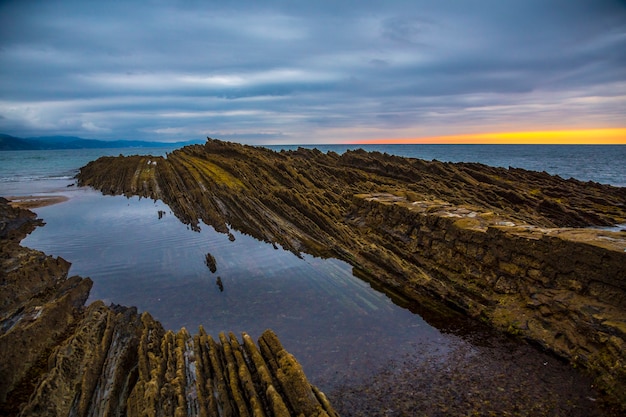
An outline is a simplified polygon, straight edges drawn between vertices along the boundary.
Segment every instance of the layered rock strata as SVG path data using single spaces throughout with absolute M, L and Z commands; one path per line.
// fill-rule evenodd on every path
M 193 337 L 184 328 L 178 332 L 167 331 L 147 313 L 138 314 L 135 308 L 108 306 L 99 301 L 84 307 L 92 282 L 77 276 L 68 277 L 70 263 L 18 245 L 24 236 L 41 223 L 32 212 L 10 206 L 7 200 L 0 199 L 0 415 L 95 416 L 330 416 L 337 416 L 323 393 L 309 383 L 296 359 L 285 351 L 276 335 L 268 329 L 260 338 L 257 347 L 248 335 L 243 334 L 241 342 L 232 334 L 220 334 L 217 341 L 200 329 Z
M 494 168 L 479 164 L 430 162 L 356 150 L 341 155 L 304 149 L 288 152 L 279 152 L 209 139 L 205 145 L 187 146 L 164 157 L 104 157 L 83 167 L 78 175 L 79 185 L 94 187 L 108 194 L 137 195 L 165 201 L 180 220 L 197 229 L 203 222 L 226 234 L 232 228 L 289 250 L 345 260 L 354 266 L 355 274 L 377 283 L 388 291 L 414 299 L 437 299 L 509 332 L 523 336 L 596 373 L 599 383 L 613 399 L 626 405 L 626 257 L 626 233 L 582 228 L 626 223 L 626 189 L 518 169 Z
M 623 385 L 626 378 L 626 233 L 566 228 L 544 228 L 494 219 L 490 213 L 483 215 L 476 209 L 449 206 L 426 213 L 424 207 L 396 196 L 386 195 L 360 195 L 355 198 L 355 208 L 348 220 L 379 245 L 386 245 L 393 255 L 373 249 L 370 255 L 395 268 L 401 266 L 411 273 L 400 286 L 406 291 L 426 291 L 448 303 L 507 332 L 523 336 L 576 363 L 596 371 L 599 384 L 624 403 Z

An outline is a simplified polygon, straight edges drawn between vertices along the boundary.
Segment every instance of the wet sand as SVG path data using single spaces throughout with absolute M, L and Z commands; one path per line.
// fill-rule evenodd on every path
M 17 207 L 26 209 L 30 209 L 53 205 L 67 201 L 69 197 L 61 195 L 31 196 L 9 196 L 5 198 L 10 201 L 10 203 L 13 207 Z

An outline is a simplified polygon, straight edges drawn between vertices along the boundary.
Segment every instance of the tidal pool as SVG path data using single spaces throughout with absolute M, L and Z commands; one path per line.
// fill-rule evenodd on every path
M 287 349 L 297 357 L 311 381 L 325 391 L 342 415 L 397 415 L 455 413 L 474 408 L 482 411 L 518 409 L 521 416 L 546 411 L 553 415 L 603 415 L 589 379 L 555 358 L 521 342 L 504 337 L 458 316 L 427 316 L 435 328 L 412 310 L 397 305 L 388 297 L 352 275 L 352 266 L 335 259 L 321 259 L 304 254 L 300 257 L 233 230 L 234 241 L 205 225 L 196 233 L 180 222 L 163 202 L 119 196 L 104 196 L 93 190 L 81 188 L 64 192 L 70 199 L 63 203 L 33 210 L 47 223 L 26 238 L 22 244 L 72 262 L 70 273 L 92 278 L 94 285 L 88 302 L 99 299 L 148 311 L 168 329 L 176 330 L 184 326 L 194 334 L 200 324 L 214 337 L 221 331 L 246 332 L 256 339 L 268 327 L 276 332 Z M 215 257 L 217 269 L 213 274 L 205 263 L 207 252 Z M 224 290 L 216 284 L 219 276 Z

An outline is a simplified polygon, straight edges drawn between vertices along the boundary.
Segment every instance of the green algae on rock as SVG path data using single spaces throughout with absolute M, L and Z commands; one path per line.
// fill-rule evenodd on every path
M 202 222 L 226 234 L 232 228 L 297 253 L 304 252 L 323 257 L 336 257 L 352 264 L 357 274 L 410 299 L 435 298 L 503 330 L 528 338 L 565 358 L 596 373 L 598 384 L 626 409 L 626 282 L 626 233 L 581 228 L 626 223 L 626 189 L 512 168 L 495 168 L 479 164 L 430 162 L 356 150 L 341 155 L 300 148 L 296 151 L 282 152 L 209 139 L 206 144 L 185 147 L 161 158 L 139 156 L 101 158 L 80 169 L 78 185 L 91 186 L 108 194 L 136 195 L 163 200 L 180 220 L 197 230 Z

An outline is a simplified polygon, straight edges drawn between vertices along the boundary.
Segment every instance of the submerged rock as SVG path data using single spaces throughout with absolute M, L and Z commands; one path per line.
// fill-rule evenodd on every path
M 9 206 L 7 199 L 0 199 L 0 415 L 110 416 L 215 416 L 219 415 L 260 416 L 337 416 L 326 397 L 308 382 L 298 362 L 284 350 L 277 337 L 270 329 L 264 332 L 257 347 L 245 333 L 241 344 L 233 334 L 220 334 L 217 342 L 200 328 L 198 334 L 192 336 L 184 328 L 176 333 L 167 331 L 147 313 L 139 315 L 136 309 L 113 305 L 105 306 L 100 300 L 84 307 L 92 284 L 90 280 L 76 276 L 68 278 L 70 263 L 21 246 L 19 242 L 40 223 L 32 212 Z
M 215 258 L 214 257 L 211 253 L 207 253 L 205 257 L 205 263 L 211 272 L 214 273 L 217 271 L 217 267 Z
M 82 168 L 78 176 L 79 185 L 95 187 L 104 193 L 132 195 L 162 199 L 179 219 L 197 231 L 201 221 L 226 234 L 232 228 L 298 254 L 304 252 L 323 257 L 336 257 L 353 265 L 355 274 L 410 299 L 433 298 L 461 310 L 500 329 L 529 339 L 569 360 L 596 373 L 598 384 L 626 410 L 626 233 L 582 228 L 626 223 L 626 189 L 512 168 L 495 168 L 479 164 L 430 162 L 359 150 L 338 154 L 305 149 L 283 152 L 208 139 L 207 144 L 190 146 L 174 151 L 165 158 L 145 157 L 103 157 Z M 147 165 L 148 159 L 159 163 Z

